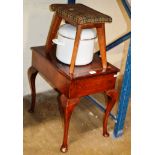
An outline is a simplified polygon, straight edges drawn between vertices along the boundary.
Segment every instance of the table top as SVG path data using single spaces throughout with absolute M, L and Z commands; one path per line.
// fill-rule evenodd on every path
M 90 64 L 81 66 L 75 66 L 74 71 L 74 73 L 72 77 L 69 73 L 69 68 L 70 66 L 59 61 L 56 57 L 56 46 L 53 47 L 53 51 L 49 52 L 49 53 L 47 56 L 45 53 L 45 46 L 37 46 L 39 47 L 34 47 L 30 48 L 35 52 L 37 52 L 41 55 L 46 58 L 50 61 L 51 65 L 55 66 L 58 70 L 60 72 L 67 77 L 73 79 L 86 77 L 97 76 L 102 74 L 103 75 L 111 74 L 115 74 L 120 71 L 118 68 L 109 63 L 107 65 L 107 69 L 105 70 L 103 70 L 101 63 L 101 58 L 97 55 L 99 54 L 94 54 L 94 56 L 93 60 Z

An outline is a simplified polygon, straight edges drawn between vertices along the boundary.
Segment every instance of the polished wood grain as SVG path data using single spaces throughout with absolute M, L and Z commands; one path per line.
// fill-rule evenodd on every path
M 55 13 L 52 19 L 51 25 L 49 31 L 46 42 L 46 51 L 44 52 L 49 53 L 50 50 L 51 52 L 52 46 L 52 40 L 56 37 L 58 29 L 59 29 L 60 24 L 62 20 L 62 17 L 61 17 L 56 14 Z
M 52 50 L 51 50 L 47 56 L 45 53 L 45 46 L 41 46 L 33 47 L 31 48 L 33 52 L 32 53 L 32 64 L 35 63 L 40 60 L 37 59 L 44 58 L 48 63 L 48 65 L 53 66 L 63 75 L 68 79 L 74 79 L 86 77 L 92 77 L 99 75 L 103 75 L 114 74 L 120 71 L 118 68 L 113 65 L 109 63 L 107 63 L 107 69 L 105 73 L 102 69 L 101 58 L 96 54 L 95 53 L 92 62 L 89 64 L 81 66 L 75 66 L 74 71 L 74 77 L 70 76 L 69 70 L 70 66 L 63 63 L 59 61 L 56 57 L 56 45 L 54 45 Z M 95 71 L 95 73 L 94 74 L 90 74 L 90 71 Z M 41 61 L 40 64 L 43 64 Z M 36 59 L 38 60 L 33 60 Z M 33 58 L 34 57 L 36 58 Z M 39 65 L 39 62 L 38 63 Z
M 113 73 L 108 75 L 102 75 L 94 76 L 93 78 L 93 76 L 85 78 L 75 79 L 77 80 L 72 81 L 72 84 L 70 88 L 70 96 L 71 98 L 89 95 L 91 94 L 98 93 L 102 92 L 106 90 L 113 89 L 115 85 L 116 76 L 115 78 Z
M 102 25 L 96 28 L 97 30 L 98 41 L 99 45 L 100 51 L 102 62 L 103 69 L 106 70 L 107 66 L 106 50 L 106 43 L 105 28 L 105 24 L 103 23 L 104 24 L 100 24 Z
M 35 83 L 35 79 L 38 72 L 34 67 L 30 67 L 28 70 L 28 77 L 31 90 L 31 105 L 29 110 L 27 110 L 31 113 L 35 112 L 34 111 L 36 99 L 36 94 Z
M 73 110 L 78 103 L 79 103 L 80 99 L 80 98 L 69 99 L 63 94 L 61 94 L 60 97 L 60 99 L 61 113 L 63 112 L 64 126 L 64 131 L 63 142 L 61 148 L 60 147 L 61 152 L 66 152 L 68 149 L 68 134 L 69 124 L 72 112 L 73 112 Z
M 118 93 L 116 89 L 112 89 L 112 90 L 105 91 L 106 96 L 107 94 L 108 100 L 107 105 L 103 121 L 103 135 L 104 137 L 108 137 L 109 135 L 108 131 L 107 130 L 108 119 L 111 111 L 116 102 L 118 97 Z
M 69 73 L 69 65 L 66 65 L 56 59 L 55 53 L 57 53 L 55 51 L 51 51 L 48 56 L 48 58 L 44 51 L 46 47 L 40 46 L 42 47 L 35 47 L 31 49 L 33 49 L 32 58 L 32 65 L 38 70 L 39 70 L 40 74 L 44 76 L 47 81 L 53 86 L 58 89 L 61 93 L 65 94 L 68 98 L 71 98 L 83 96 L 94 93 L 100 92 L 108 89 L 112 89 L 115 85 L 116 76 L 115 78 L 114 76 L 119 70 L 119 69 L 109 63 L 106 71 L 102 71 L 101 60 L 101 59 L 96 53 L 94 56 L 92 63 L 84 66 L 75 66 L 74 75 L 75 76 L 71 76 Z M 95 72 L 94 74 L 90 74 L 90 70 Z M 85 87 L 84 91 L 80 91 L 83 87 L 84 85 Z
M 54 63 L 53 59 L 51 59 L 50 55 L 46 55 L 45 52 L 45 48 L 44 46 L 43 50 L 33 50 L 37 48 L 35 48 L 33 49 L 32 56 L 32 66 L 36 68 L 39 72 L 42 77 L 53 87 L 58 89 L 59 91 L 67 96 L 68 96 L 69 93 L 68 92 L 70 85 L 71 80 L 65 77 L 61 72 L 61 70 L 57 68 L 56 64 Z M 50 53 L 54 52 L 55 51 L 51 51 Z M 39 47 L 38 49 L 40 49 Z M 53 55 L 52 53 L 51 55 Z
M 55 44 L 50 52 L 46 54 L 46 46 L 33 47 L 31 48 L 33 52 L 32 53 L 32 66 L 29 70 L 29 78 L 33 87 L 32 92 L 32 97 L 33 101 L 31 105 L 31 110 L 34 111 L 35 99 L 35 88 L 34 84 L 36 75 L 38 71 L 46 81 L 60 93 L 59 102 L 59 109 L 62 116 L 64 120 L 64 136 L 62 145 L 60 149 L 62 152 L 66 152 L 68 148 L 68 144 L 67 144 L 69 124 L 71 115 L 74 108 L 78 103 L 81 97 L 95 93 L 104 92 L 108 95 L 108 101 L 105 116 L 103 122 L 103 135 L 108 136 L 107 126 L 109 114 L 111 110 L 114 105 L 117 98 L 117 92 L 115 88 L 116 77 L 114 76 L 119 70 L 119 69 L 107 62 L 107 68 L 104 72 L 101 63 L 101 58 L 95 53 L 92 63 L 84 66 L 75 66 L 73 77 L 69 72 L 70 66 L 63 63 L 56 59 L 56 48 Z M 90 71 L 94 71 L 92 75 Z

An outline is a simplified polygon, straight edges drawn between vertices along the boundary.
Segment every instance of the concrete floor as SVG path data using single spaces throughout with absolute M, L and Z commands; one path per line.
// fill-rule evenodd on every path
M 80 103 L 75 109 L 72 115 L 72 118 L 70 123 L 69 138 L 69 149 L 66 155 L 131 155 L 131 131 L 130 124 L 131 126 L 130 119 L 131 121 L 130 114 L 130 106 L 129 106 L 124 130 L 124 134 L 122 137 L 115 139 L 113 138 L 112 134 L 114 126 L 114 123 L 110 118 L 109 121 L 108 127 L 111 134 L 110 138 L 106 138 L 102 136 L 102 123 L 103 113 L 87 100 L 82 98 Z M 24 117 L 24 155 L 59 155 L 64 154 L 59 151 L 62 142 L 63 132 L 63 125 L 58 109 L 57 98 L 57 94 L 54 92 L 45 92 L 37 95 L 36 108 L 35 113 L 33 114 L 28 113 L 27 110 L 30 104 L 30 96 L 25 96 L 24 99 L 24 113 L 23 111 Z M 99 101 L 104 101 L 104 96 L 101 94 L 96 94 L 92 96 L 95 96 Z M 116 112 L 118 106 L 115 106 L 113 112 Z

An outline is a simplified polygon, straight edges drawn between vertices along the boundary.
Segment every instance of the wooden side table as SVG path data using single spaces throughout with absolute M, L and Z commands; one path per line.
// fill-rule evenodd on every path
M 54 9 L 56 9 L 56 13 L 53 20 L 48 36 L 47 41 L 45 46 L 32 47 L 32 65 L 28 71 L 28 75 L 31 88 L 32 98 L 31 108 L 30 106 L 29 112 L 34 112 L 35 104 L 36 93 L 35 88 L 35 79 L 38 72 L 51 84 L 56 88 L 60 94 L 58 101 L 61 114 L 64 120 L 64 134 L 63 141 L 62 145 L 60 149 L 62 152 L 66 152 L 68 148 L 67 139 L 68 141 L 68 134 L 69 124 L 72 112 L 75 107 L 79 102 L 81 97 L 95 93 L 104 92 L 108 97 L 106 111 L 103 120 L 103 136 L 109 136 L 107 129 L 108 118 L 111 111 L 117 99 L 118 94 L 115 89 L 116 75 L 120 70 L 106 61 L 105 46 L 105 36 L 103 23 L 107 20 L 110 20 L 108 16 L 104 15 L 104 16 L 96 11 L 86 7 L 81 4 L 70 5 L 64 4 L 55 4 Z M 56 59 L 56 46 L 52 44 L 52 39 L 56 37 L 56 34 L 62 18 L 75 25 L 77 24 L 77 32 L 72 56 L 71 65 L 66 65 Z M 96 54 L 94 55 L 93 62 L 87 65 L 83 66 L 74 66 L 76 58 L 77 48 L 78 50 L 78 44 L 80 37 L 81 28 L 87 28 L 89 27 L 96 27 L 97 29 L 101 54 L 101 58 Z M 66 8 L 74 14 L 74 20 L 72 16 L 68 16 L 68 14 L 62 14 L 63 10 L 65 12 Z M 76 9 L 85 7 L 85 9 L 84 14 L 82 10 L 79 17 L 77 13 Z M 81 16 L 85 16 L 90 20 L 85 20 L 81 21 Z M 93 17 L 97 14 L 97 18 Z M 94 24 L 94 21 L 99 22 Z M 86 9 L 88 13 L 85 13 Z M 92 21 L 92 23 L 89 22 Z

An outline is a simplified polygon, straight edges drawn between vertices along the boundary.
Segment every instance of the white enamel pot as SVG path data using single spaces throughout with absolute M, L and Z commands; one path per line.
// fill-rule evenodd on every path
M 57 59 L 66 64 L 70 64 L 71 62 L 71 60 L 73 49 L 75 39 L 76 31 L 76 27 L 73 26 L 69 24 L 63 24 L 59 29 L 58 33 L 58 37 L 57 39 L 53 39 L 53 43 L 57 44 L 56 55 Z M 81 36 L 78 48 L 78 50 L 75 65 L 84 65 L 88 64 L 92 61 L 94 52 L 94 44 L 96 36 L 96 31 L 93 29 L 83 29 L 81 33 Z

